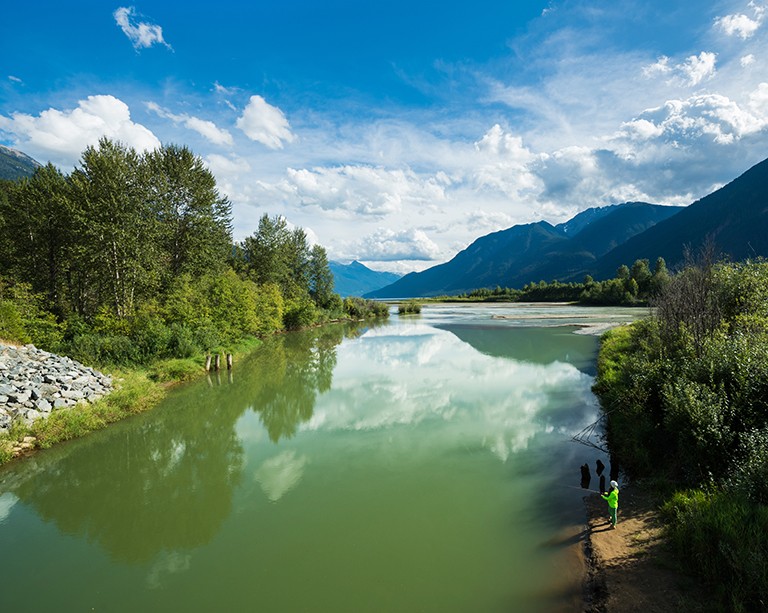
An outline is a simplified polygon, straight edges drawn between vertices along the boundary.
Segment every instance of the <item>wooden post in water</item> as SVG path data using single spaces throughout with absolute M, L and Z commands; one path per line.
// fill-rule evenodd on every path
M 220 370 L 221 364 L 221 356 L 220 354 L 216 354 L 215 359 L 215 370 L 218 371 Z
M 207 354 L 206 356 L 205 367 L 205 371 L 208 372 L 210 371 L 211 365 L 211 359 L 212 361 L 211 355 Z
M 226 357 L 227 369 L 231 371 L 233 364 L 233 357 L 231 353 L 227 353 Z

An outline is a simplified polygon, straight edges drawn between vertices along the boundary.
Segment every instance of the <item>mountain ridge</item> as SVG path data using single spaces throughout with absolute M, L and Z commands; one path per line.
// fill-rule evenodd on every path
M 14 180 L 32 176 L 37 168 L 41 168 L 41 164 L 26 154 L 18 150 L 2 145 L 0 145 L 0 179 L 5 180 Z
M 365 295 L 371 298 L 399 298 L 462 294 L 481 287 L 519 287 L 531 281 L 549 280 L 586 272 L 593 263 L 631 235 L 641 232 L 662 220 L 679 212 L 680 208 L 644 203 L 632 202 L 585 210 L 567 222 L 555 226 L 545 221 L 518 225 L 480 237 L 449 261 L 418 273 L 410 273 L 392 285 Z

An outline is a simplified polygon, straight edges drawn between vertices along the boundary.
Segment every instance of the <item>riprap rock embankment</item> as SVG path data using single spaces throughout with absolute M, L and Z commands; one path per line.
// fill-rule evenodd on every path
M 8 430 L 15 419 L 22 419 L 29 425 L 39 418 L 49 415 L 52 410 L 71 407 L 80 402 L 93 402 L 112 390 L 112 378 L 69 358 L 49 353 L 30 345 L 19 347 L 0 345 L 0 433 Z

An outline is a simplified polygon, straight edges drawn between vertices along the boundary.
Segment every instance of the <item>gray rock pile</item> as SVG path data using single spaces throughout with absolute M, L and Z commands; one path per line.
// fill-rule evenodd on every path
M 93 402 L 112 390 L 112 378 L 69 358 L 49 353 L 30 345 L 15 347 L 0 344 L 0 433 L 8 430 L 15 419 L 22 419 L 29 425 L 39 418 L 49 415 L 51 411 L 71 407 L 80 402 Z

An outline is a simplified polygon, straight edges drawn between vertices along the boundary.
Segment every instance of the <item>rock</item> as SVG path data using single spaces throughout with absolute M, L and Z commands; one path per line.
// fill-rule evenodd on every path
M 82 392 L 78 390 L 63 390 L 61 393 L 62 398 L 76 400 L 81 400 L 84 396 Z
M 28 426 L 34 423 L 38 419 L 43 415 L 35 409 L 29 409 L 26 414 L 24 418 Z
M 31 396 L 31 392 L 17 392 L 9 395 L 9 401 L 14 402 L 19 404 L 23 404 L 30 400 Z
M 42 413 L 49 413 L 53 408 L 51 404 L 48 400 L 42 398 L 37 400 L 35 405 L 36 409 Z
M 74 406 L 77 402 L 87 402 L 110 392 L 112 388 L 111 378 L 70 358 L 49 353 L 29 345 L 22 347 L 13 347 L 0 344 L 0 431 L 7 431 L 14 419 L 23 419 L 27 425 L 49 414 L 52 410 Z

